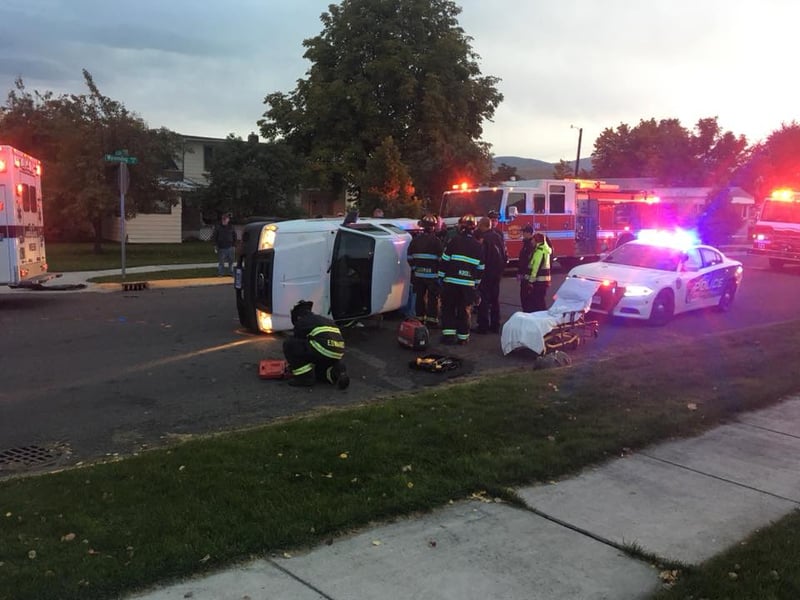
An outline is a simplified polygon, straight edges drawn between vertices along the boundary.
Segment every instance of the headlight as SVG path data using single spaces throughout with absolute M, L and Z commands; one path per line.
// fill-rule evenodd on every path
M 625 287 L 625 291 L 624 295 L 627 297 L 643 297 L 651 295 L 654 291 L 650 288 L 645 286 L 629 285 Z
M 256 315 L 258 326 L 260 331 L 267 333 L 271 333 L 273 330 L 273 324 L 271 315 L 260 310 L 256 309 Z
M 276 236 L 277 226 L 272 224 L 266 226 L 262 228 L 260 235 L 259 242 L 259 250 L 265 250 L 273 248 Z

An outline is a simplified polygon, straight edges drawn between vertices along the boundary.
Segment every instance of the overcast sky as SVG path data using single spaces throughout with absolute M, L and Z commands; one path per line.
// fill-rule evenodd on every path
M 582 157 L 590 155 L 594 140 L 604 129 L 649 118 L 676 118 L 690 130 L 700 118 L 717 116 L 723 129 L 747 136 L 752 144 L 786 123 L 800 119 L 800 79 L 797 66 L 797 24 L 800 20 L 800 0 L 460 0 L 460 22 L 480 58 L 481 73 L 502 79 L 498 87 L 505 97 L 492 122 L 485 123 L 484 138 L 496 155 L 515 155 L 550 161 L 575 159 L 579 127 L 583 129 Z M 265 110 L 264 95 L 275 91 L 290 92 L 309 67 L 301 41 L 322 32 L 320 17 L 331 2 L 324 0 L 229 0 L 222 2 L 183 0 L 0 0 L 0 91 L 3 101 L 19 75 L 29 90 L 86 93 L 80 70 L 88 69 L 102 93 L 123 103 L 153 127 L 163 126 L 183 134 L 213 137 L 248 136 Z

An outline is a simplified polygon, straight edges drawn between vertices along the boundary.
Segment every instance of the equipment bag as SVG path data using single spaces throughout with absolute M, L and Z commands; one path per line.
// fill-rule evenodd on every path
M 272 359 L 268 359 L 259 361 L 259 377 L 262 379 L 283 379 L 289 377 L 288 366 L 286 360 Z
M 429 334 L 427 327 L 422 322 L 417 319 L 411 318 L 407 318 L 400 323 L 397 336 L 398 343 L 404 347 L 416 350 L 426 349 L 430 345 Z

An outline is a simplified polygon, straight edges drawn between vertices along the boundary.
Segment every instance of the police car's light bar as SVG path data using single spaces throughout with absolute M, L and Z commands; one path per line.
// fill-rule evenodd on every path
M 673 231 L 661 230 L 643 230 L 638 233 L 637 239 L 649 244 L 682 250 L 685 250 L 699 242 L 699 240 L 695 232 L 681 229 L 677 229 Z

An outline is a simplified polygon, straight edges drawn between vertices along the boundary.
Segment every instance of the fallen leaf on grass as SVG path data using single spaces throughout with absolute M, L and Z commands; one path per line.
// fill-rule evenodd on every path
M 205 563 L 211 558 L 209 554 L 206 554 L 204 557 L 199 560 L 199 562 L 204 564 Z
M 696 403 L 688 403 L 687 405 L 687 409 L 693 411 L 697 410 L 697 408 L 698 408 Z
M 345 460 L 343 459 L 347 459 L 349 456 L 348 452 L 342 452 L 341 454 L 340 452 L 339 458 Z
M 379 540 L 373 540 L 372 543 L 373 546 L 379 546 L 383 543 Z
M 32 560 L 36 558 L 37 554 L 35 550 L 30 550 L 28 553 L 28 558 Z
M 69 533 L 61 537 L 61 541 L 64 542 L 70 542 L 74 540 L 76 538 L 76 534 L 72 533 Z

